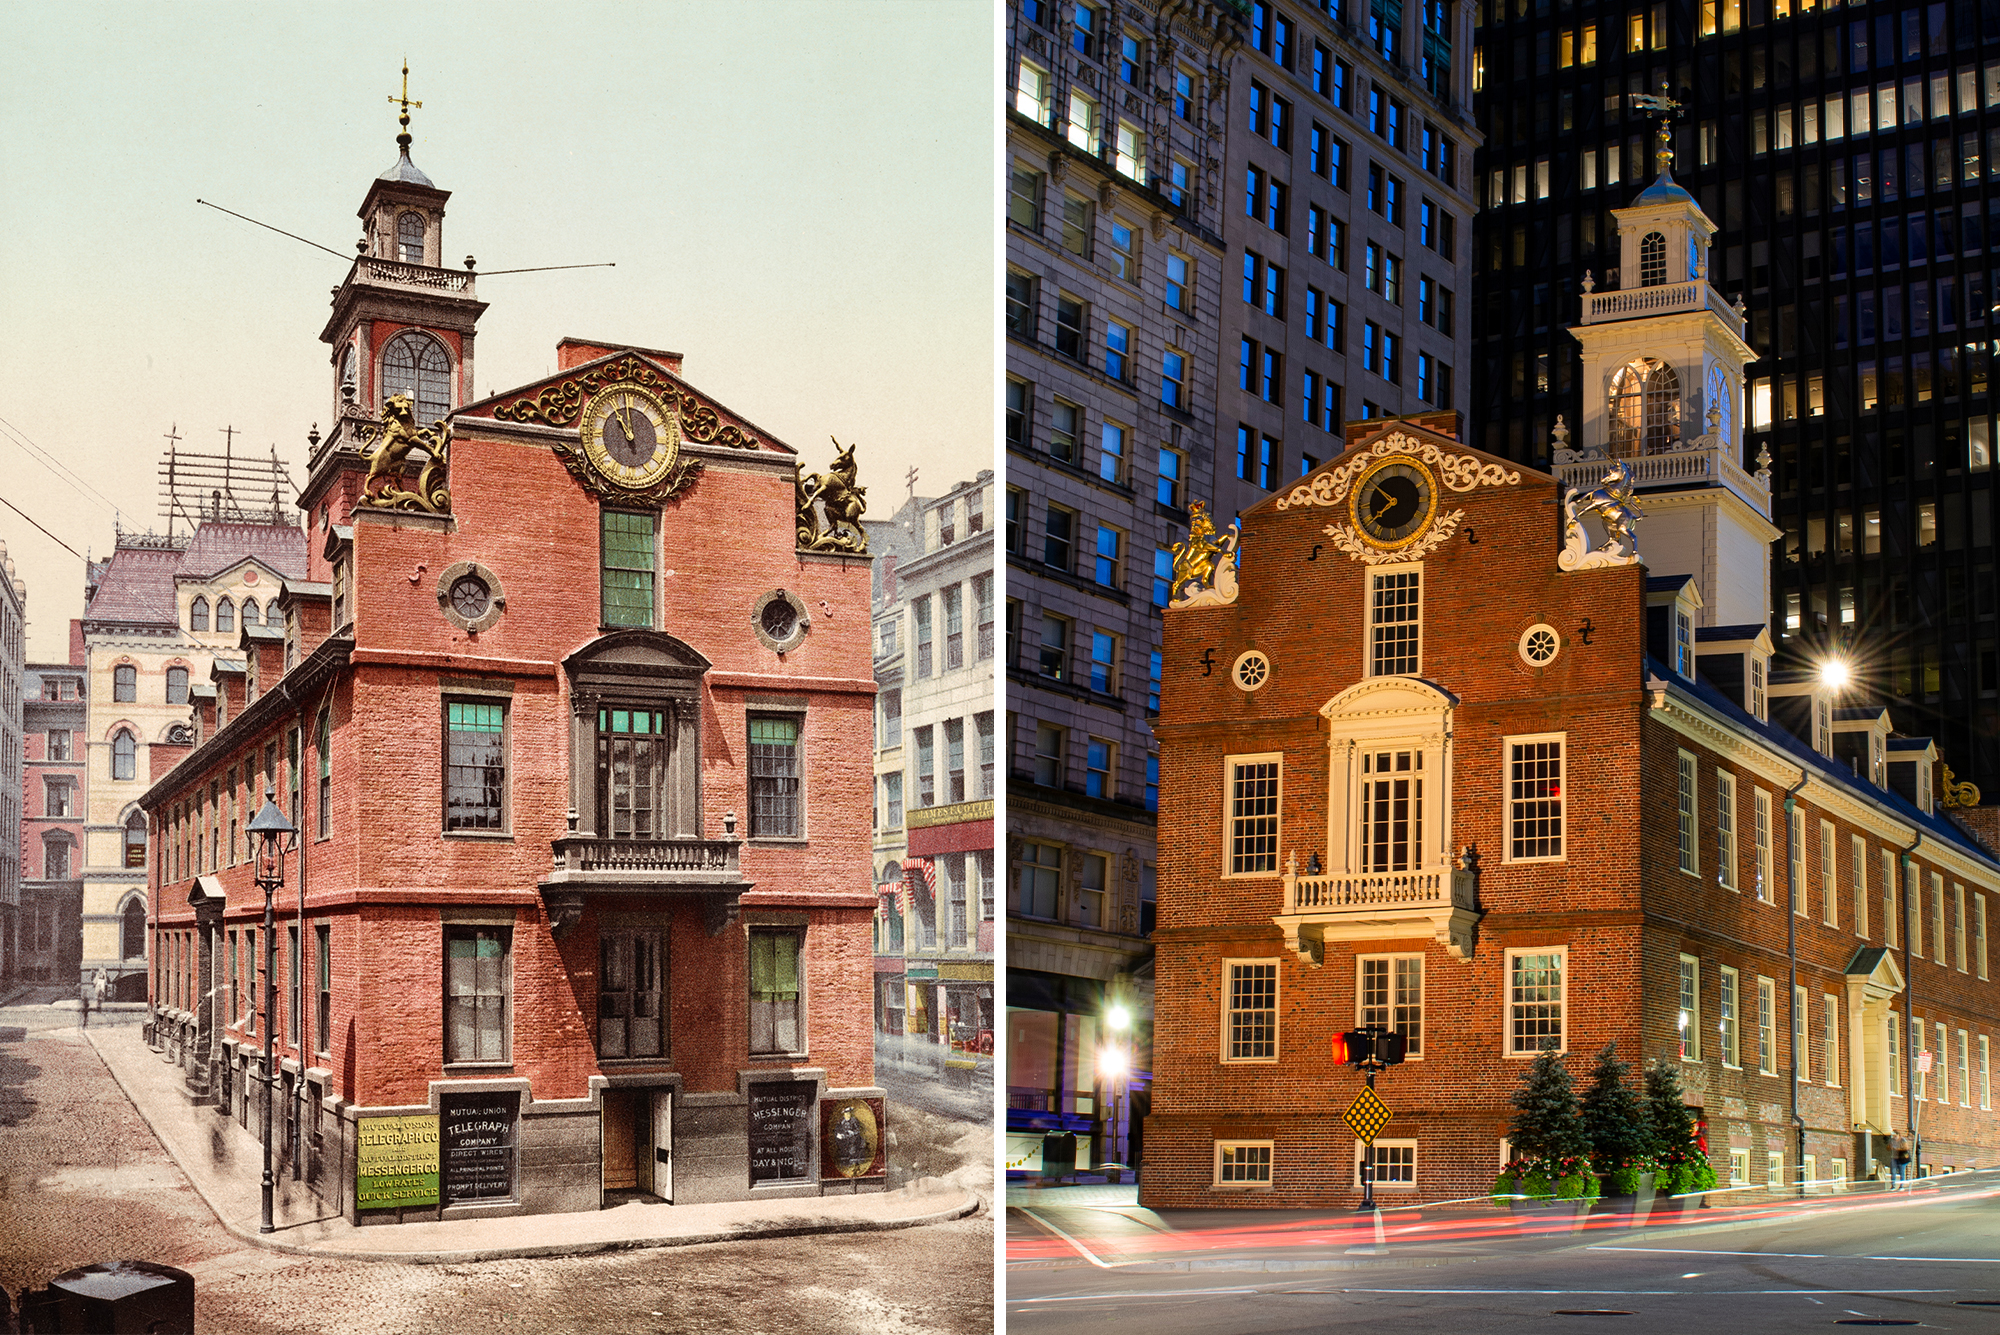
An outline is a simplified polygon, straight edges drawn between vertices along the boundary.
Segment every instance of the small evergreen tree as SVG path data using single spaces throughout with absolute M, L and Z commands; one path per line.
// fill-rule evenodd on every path
M 1616 1058 L 1615 1043 L 1609 1043 L 1598 1053 L 1590 1084 L 1580 1100 L 1579 1111 L 1583 1131 L 1590 1144 L 1594 1170 L 1611 1180 L 1607 1189 L 1620 1195 L 1637 1190 L 1640 1172 L 1646 1171 L 1654 1143 L 1646 1107 L 1627 1081 L 1631 1065 Z
M 1581 1126 L 1572 1079 L 1552 1043 L 1546 1044 L 1524 1075 L 1512 1101 L 1517 1111 L 1509 1127 L 1515 1157 L 1525 1160 L 1562 1160 L 1586 1156 L 1591 1148 Z
M 1714 1169 L 1700 1147 L 1695 1122 L 1685 1103 L 1677 1069 L 1668 1062 L 1656 1061 L 1645 1072 L 1646 1108 L 1654 1141 L 1654 1156 L 1658 1164 L 1657 1190 L 1663 1194 L 1685 1195 L 1705 1191 L 1716 1186 Z

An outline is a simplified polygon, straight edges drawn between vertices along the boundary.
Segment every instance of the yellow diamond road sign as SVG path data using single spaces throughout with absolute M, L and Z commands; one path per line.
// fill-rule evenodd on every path
M 1365 1088 L 1344 1113 L 1343 1119 L 1361 1141 L 1371 1142 L 1392 1116 L 1372 1088 Z

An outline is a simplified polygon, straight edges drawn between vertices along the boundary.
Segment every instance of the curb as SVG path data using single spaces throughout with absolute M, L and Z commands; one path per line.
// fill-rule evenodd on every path
M 700 1245 L 719 1242 L 827 1234 L 893 1231 L 941 1223 L 971 1215 L 981 1207 L 981 1197 L 969 1191 L 953 1205 L 919 1216 L 887 1220 L 825 1220 L 786 1225 L 751 1224 L 697 1234 L 604 1239 L 577 1243 L 474 1248 L 444 1251 L 381 1252 L 280 1241 L 277 1234 L 262 1234 L 232 1222 L 205 1188 L 176 1156 L 150 1114 L 98 1048 L 94 1037 L 85 1029 L 85 1040 L 178 1170 L 210 1210 L 219 1225 L 236 1238 L 265 1249 L 294 1255 L 346 1260 L 427 1265 L 499 1259 L 601 1254 L 608 1252 Z

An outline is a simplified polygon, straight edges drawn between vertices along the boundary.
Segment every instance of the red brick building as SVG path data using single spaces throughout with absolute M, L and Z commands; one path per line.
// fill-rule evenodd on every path
M 78 975 L 82 945 L 82 874 L 87 806 L 87 774 L 85 738 L 87 673 L 81 664 L 28 664 L 24 673 L 23 744 L 25 769 L 20 854 L 22 877 L 14 978 L 25 981 L 72 983 Z
M 2000 900 L 2000 866 L 1946 806 L 1935 747 L 1891 736 L 1887 709 L 1811 682 L 1771 677 L 1767 612 L 1744 618 L 1732 600 L 1767 582 L 1716 563 L 1736 538 L 1759 552 L 1764 481 L 1720 467 L 1728 445 L 1710 437 L 1630 456 L 1649 518 L 1637 528 L 1638 550 L 1693 551 L 1693 571 L 1657 574 L 1584 530 L 1567 542 L 1561 482 L 1461 445 L 1453 413 L 1354 426 L 1348 451 L 1243 515 L 1240 582 L 1225 542 L 1215 578 L 1182 583 L 1166 620 L 1162 716 L 1162 858 L 1157 949 L 1154 1098 L 1141 1200 L 1152 1206 L 1351 1205 L 1359 1196 L 1357 1139 L 1339 1120 L 1363 1082 L 1327 1058 L 1332 1035 L 1366 1022 L 1398 1028 L 1410 1057 L 1378 1082 L 1393 1117 L 1377 1141 L 1378 1199 L 1441 1200 L 1484 1194 L 1503 1158 L 1512 1092 L 1544 1038 L 1557 1043 L 1579 1081 L 1605 1042 L 1629 1060 L 1676 1062 L 1724 1185 L 1820 1189 L 1887 1163 L 1885 1137 L 1915 1124 L 1930 1171 L 2000 1161 L 1990 1065 L 2000 1017 L 1988 932 Z M 1575 471 L 1607 470 L 1596 438 L 1585 438 Z
M 262 1054 L 263 905 L 247 829 L 268 787 L 300 833 L 277 904 L 279 1148 L 290 1172 L 358 1222 L 595 1208 L 628 1192 L 688 1203 L 880 1188 L 885 1170 L 872 1063 L 870 802 L 873 687 L 866 544 L 819 517 L 792 450 L 683 379 L 680 354 L 563 340 L 549 378 L 471 404 L 475 276 L 440 267 L 443 192 L 410 163 L 407 135 L 398 164 L 372 185 L 360 213 L 369 234 L 325 329 L 337 396 L 335 430 L 317 438 L 303 494 L 311 568 L 281 589 L 279 619 L 243 629 L 240 661 L 220 661 L 195 708 L 195 748 L 144 797 L 153 825 L 158 1040 L 186 1065 L 194 1098 L 256 1126 Z

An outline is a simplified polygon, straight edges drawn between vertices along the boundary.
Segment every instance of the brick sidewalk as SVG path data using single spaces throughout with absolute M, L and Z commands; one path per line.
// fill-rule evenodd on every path
M 964 1217 L 981 1207 L 978 1195 L 931 1178 L 922 1179 L 896 1191 L 850 1196 L 687 1205 L 631 1203 L 606 1210 L 493 1219 L 356 1227 L 338 1215 L 327 1216 L 317 1197 L 281 1179 L 274 1194 L 275 1233 L 260 1236 L 262 1144 L 232 1120 L 189 1104 L 179 1071 L 146 1046 L 136 1029 L 86 1030 L 86 1036 L 131 1102 L 224 1226 L 241 1239 L 282 1251 L 348 1259 L 436 1262 L 564 1255 L 783 1236 L 909 1228 Z

